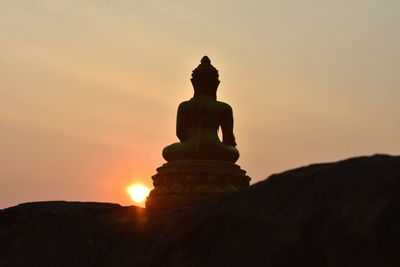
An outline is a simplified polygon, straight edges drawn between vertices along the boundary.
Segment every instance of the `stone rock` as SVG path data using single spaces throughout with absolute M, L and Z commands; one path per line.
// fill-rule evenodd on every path
M 64 202 L 47 202 L 23 204 L 0 211 L 0 266 L 221 266 L 260 266 L 275 267 L 292 266 L 363 267 L 400 266 L 400 256 L 398 249 L 400 242 L 400 157 L 376 155 L 369 157 L 361 157 L 333 163 L 315 164 L 271 176 L 266 180 L 250 187 L 227 195 L 214 202 L 192 208 L 150 212 L 138 207 L 122 207 L 116 204 Z

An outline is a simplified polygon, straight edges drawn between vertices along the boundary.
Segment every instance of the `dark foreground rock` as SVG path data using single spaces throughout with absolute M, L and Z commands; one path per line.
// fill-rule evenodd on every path
M 23 204 L 0 211 L 0 266 L 319 266 L 375 266 L 400 266 L 400 157 L 377 155 L 351 159 L 335 163 L 316 164 L 275 175 L 243 191 L 229 195 L 215 203 L 190 209 L 150 213 L 139 207 L 122 207 L 116 204 L 67 202 L 43 202 Z

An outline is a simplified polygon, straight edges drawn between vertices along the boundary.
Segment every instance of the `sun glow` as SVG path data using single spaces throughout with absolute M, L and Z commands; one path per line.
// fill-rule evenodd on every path
M 126 190 L 130 196 L 133 201 L 138 202 L 143 202 L 146 198 L 148 195 L 150 191 L 150 189 L 143 185 L 139 184 L 135 184 L 130 186 L 126 188 Z

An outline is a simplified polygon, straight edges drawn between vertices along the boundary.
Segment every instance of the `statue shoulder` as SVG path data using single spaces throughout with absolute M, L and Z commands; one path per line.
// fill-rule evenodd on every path
M 232 111 L 232 107 L 228 104 L 224 102 L 218 101 L 217 100 L 218 105 L 223 109 L 230 111 Z
M 186 100 L 188 101 L 184 101 L 180 103 L 178 109 L 183 109 L 189 106 L 191 106 L 192 102 L 191 104 L 190 100 Z

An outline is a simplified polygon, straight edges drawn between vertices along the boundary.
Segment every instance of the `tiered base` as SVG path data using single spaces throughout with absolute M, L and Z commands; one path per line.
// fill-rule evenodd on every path
M 235 191 L 249 186 L 250 177 L 247 176 L 245 171 L 241 169 L 238 165 L 232 163 L 220 161 L 200 160 L 180 160 L 167 163 L 157 169 L 157 174 L 152 177 L 154 186 L 155 187 L 151 192 L 146 202 L 146 209 L 167 209 L 191 206 L 212 201 L 217 199 L 226 193 Z

